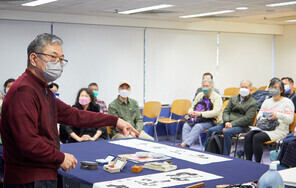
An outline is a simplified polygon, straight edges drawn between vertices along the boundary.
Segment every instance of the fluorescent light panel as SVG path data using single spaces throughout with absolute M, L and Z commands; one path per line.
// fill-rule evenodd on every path
M 162 5 L 159 5 L 147 7 L 136 9 L 124 11 L 117 12 L 120 14 L 131 14 L 135 13 L 148 11 L 153 10 L 161 9 L 171 7 L 175 5 L 164 4 L 160 4 Z
M 247 7 L 238 7 L 235 9 L 240 10 L 247 10 L 249 8 Z
M 280 3 L 268 4 L 265 6 L 271 7 L 286 6 L 291 5 L 295 5 L 296 3 L 296 1 L 291 1 L 289 2 L 284 2 Z
M 22 6 L 38 6 L 44 4 L 45 4 L 49 3 L 54 2 L 59 0 L 38 0 L 34 1 L 22 4 Z
M 287 20 L 284 22 L 296 22 L 296 20 Z
M 196 14 L 193 15 L 179 16 L 179 18 L 188 18 L 201 17 L 215 15 L 230 13 L 235 12 L 234 10 L 224 10 L 222 11 L 210 12 L 206 13 Z

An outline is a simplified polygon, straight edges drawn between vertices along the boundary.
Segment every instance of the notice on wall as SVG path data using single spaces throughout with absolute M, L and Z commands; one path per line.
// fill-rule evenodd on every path
M 109 143 L 120 145 L 122 146 L 134 148 L 150 152 L 158 153 L 162 153 L 168 156 L 176 158 L 198 164 L 208 164 L 212 163 L 228 161 L 233 160 L 230 158 L 228 158 L 215 155 L 209 154 L 202 152 L 186 149 L 179 147 L 175 147 L 153 142 L 137 139 L 125 139 L 123 140 L 119 140 L 109 141 Z
M 197 183 L 203 181 L 218 179 L 223 178 L 223 177 L 189 168 L 185 169 L 183 169 L 167 172 L 141 176 L 134 177 L 109 181 L 94 183 L 93 188 L 129 188 L 137 188 L 142 187 L 140 188 L 150 187 L 148 188 L 155 187 L 159 187 L 157 188 L 166 187 L 171 187 L 183 185 L 188 184 L 192 184 Z

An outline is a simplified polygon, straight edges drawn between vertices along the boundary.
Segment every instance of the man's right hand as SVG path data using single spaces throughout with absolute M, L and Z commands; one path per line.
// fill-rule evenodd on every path
M 63 163 L 59 166 L 61 167 L 63 171 L 68 171 L 74 168 L 75 168 L 76 164 L 77 166 L 77 161 L 75 157 L 73 155 L 66 153 L 64 153 L 65 157 Z
M 129 132 L 133 132 L 137 135 L 140 135 L 139 131 L 138 131 L 129 123 L 125 121 L 120 118 L 119 117 L 116 125 L 116 129 L 119 133 L 125 135 L 123 136 L 127 136 L 131 133 Z

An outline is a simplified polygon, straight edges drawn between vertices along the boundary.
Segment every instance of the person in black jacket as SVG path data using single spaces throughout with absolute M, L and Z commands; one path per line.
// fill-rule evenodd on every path
M 99 139 L 106 139 L 106 128 L 77 128 L 69 126 L 66 126 L 66 130 L 68 133 L 70 137 L 68 143 L 76 142 L 91 141 L 95 141 Z M 72 106 L 77 108 L 80 110 L 85 110 L 99 113 L 100 109 L 99 105 L 96 104 L 95 98 L 93 92 L 87 88 L 84 88 L 80 89 L 77 95 L 75 104 Z
M 280 80 L 284 83 L 285 91 L 283 96 L 288 98 L 293 101 L 295 111 L 294 111 L 296 114 L 296 94 L 294 90 L 294 82 L 292 78 L 288 77 L 284 77 Z

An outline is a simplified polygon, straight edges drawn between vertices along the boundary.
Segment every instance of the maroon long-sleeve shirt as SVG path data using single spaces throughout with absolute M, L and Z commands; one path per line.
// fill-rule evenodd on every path
M 57 171 L 64 158 L 64 154 L 59 151 L 60 146 L 57 128 L 57 123 L 80 127 L 89 127 L 116 126 L 118 117 L 105 114 L 79 110 L 70 106 L 55 98 L 53 93 L 49 89 L 47 85 L 40 79 L 27 69 L 13 84 L 5 97 L 2 108 L 2 113 L 0 129 L 3 143 L 3 155 L 5 163 L 4 182 L 10 184 L 23 184 L 35 181 L 48 180 L 55 180 L 57 177 Z

